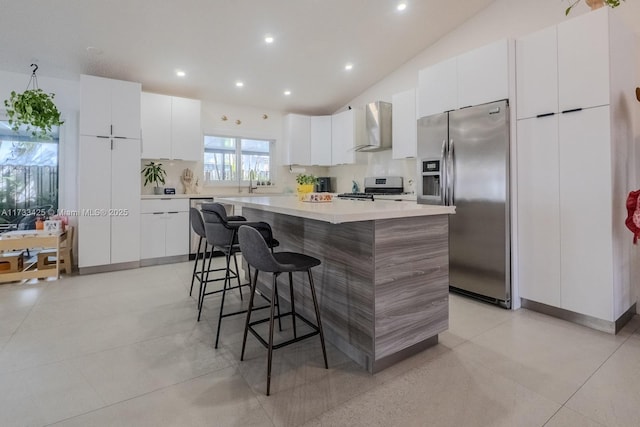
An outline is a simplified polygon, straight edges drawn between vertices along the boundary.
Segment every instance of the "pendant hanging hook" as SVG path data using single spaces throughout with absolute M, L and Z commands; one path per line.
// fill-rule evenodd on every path
M 33 76 L 35 76 L 38 69 L 39 68 L 37 64 L 33 64 L 33 63 L 29 66 L 34 67 L 32 73 Z
M 32 74 L 30 78 L 29 82 L 27 86 L 27 91 L 32 84 L 33 84 L 33 89 L 37 90 L 38 89 L 38 85 L 36 73 L 38 69 L 39 68 L 37 64 L 33 63 L 29 66 L 33 67 Z

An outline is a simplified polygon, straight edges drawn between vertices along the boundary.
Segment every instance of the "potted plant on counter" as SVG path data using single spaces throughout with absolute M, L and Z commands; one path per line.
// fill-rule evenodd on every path
M 159 195 L 163 194 L 163 189 L 159 184 L 165 184 L 166 172 L 162 167 L 162 163 L 158 163 L 151 161 L 145 165 L 141 172 L 144 176 L 144 187 L 151 183 L 155 183 L 154 194 Z
M 297 186 L 297 191 L 299 194 L 310 193 L 314 191 L 314 187 L 317 181 L 316 177 L 312 175 L 299 174 L 296 178 Z

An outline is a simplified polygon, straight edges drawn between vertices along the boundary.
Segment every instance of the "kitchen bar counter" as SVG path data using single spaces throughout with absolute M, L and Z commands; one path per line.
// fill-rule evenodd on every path
M 321 203 L 301 202 L 295 196 L 262 196 L 260 197 L 242 197 L 216 198 L 216 201 L 242 206 L 244 212 L 244 208 L 250 208 L 315 220 L 327 222 L 334 224 L 363 221 L 397 218 L 420 217 L 455 213 L 455 207 L 451 206 L 420 205 L 415 202 L 399 202 L 392 200 L 360 201 L 335 199 L 331 202 Z
M 314 278 L 326 339 L 370 372 L 375 373 L 438 342 L 438 334 L 448 329 L 448 215 L 454 209 L 418 205 L 414 202 L 334 200 L 330 203 L 300 203 L 296 197 L 276 197 L 228 198 L 216 200 L 242 205 L 242 215 L 251 221 L 265 221 L 271 224 L 275 238 L 281 242 L 278 251 L 302 252 L 320 259 L 323 264 L 313 269 Z M 313 307 L 307 286 L 294 286 L 297 310 L 314 320 Z M 279 300 L 288 306 L 289 289 L 285 279 L 280 279 Z M 267 274 L 260 274 L 260 287 L 268 287 L 271 281 Z M 294 280 L 308 280 L 301 274 L 297 274 Z

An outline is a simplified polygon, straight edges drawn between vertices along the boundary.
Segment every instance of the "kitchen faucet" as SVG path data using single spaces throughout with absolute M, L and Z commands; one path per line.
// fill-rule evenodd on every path
M 252 183 L 252 178 L 250 177 L 249 183 L 248 190 L 250 194 L 254 192 L 253 190 L 257 189 L 257 187 L 254 187 Z

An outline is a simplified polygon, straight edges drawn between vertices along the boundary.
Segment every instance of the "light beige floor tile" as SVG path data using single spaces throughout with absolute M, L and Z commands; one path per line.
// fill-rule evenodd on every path
M 455 352 L 448 352 L 426 365 L 407 372 L 397 378 L 356 397 L 309 421 L 309 426 L 479 426 L 542 426 L 561 406 L 508 379 L 485 370 L 479 365 L 459 358 Z
M 562 407 L 545 425 L 545 427 L 603 427 L 605 426 L 566 407 Z
M 29 385 L 25 380 L 23 373 L 10 373 L 6 374 L 0 374 L 0 426 L 42 426 L 46 424 L 45 420 L 41 414 L 30 391 Z
M 211 341 L 212 334 L 208 325 L 196 325 L 193 331 L 166 336 L 85 356 L 71 361 L 78 367 L 106 404 L 111 404 L 166 387 L 234 365 L 226 348 L 214 350 Z
M 33 283 L 19 282 L 13 282 L 11 283 L 0 284 L 0 312 L 6 309 L 13 309 L 29 307 L 33 306 L 38 300 L 47 288 L 49 283 L 56 283 L 54 282 L 37 282 Z
M 567 402 L 566 406 L 608 426 L 640 426 L 640 336 L 633 335 L 607 360 L 572 398 Z
M 624 339 L 540 314 L 522 310 L 508 321 L 454 348 L 453 351 L 461 356 L 474 361 L 495 372 L 510 378 L 562 405 L 620 345 Z
M 54 425 L 63 426 L 181 426 L 258 426 L 273 427 L 271 421 L 239 373 L 233 368 L 229 368 L 172 386 L 83 415 L 65 421 Z
M 504 322 L 512 317 L 513 312 L 493 305 L 478 301 L 462 296 L 454 294 L 450 294 L 449 315 L 449 327 L 448 332 L 458 338 L 467 340 L 495 327 Z
M 60 326 L 16 333 L 0 355 L 0 372 L 14 371 L 92 353 L 158 337 L 191 330 L 195 321 L 195 315 L 192 303 L 187 300 L 151 310 L 97 319 Z
M 9 336 L 15 333 L 21 325 L 25 322 L 32 307 L 26 307 L 12 308 L 8 307 L 0 310 L 0 336 Z
M 0 336 L 0 354 L 4 348 L 4 346 L 8 343 L 11 338 L 11 336 Z

